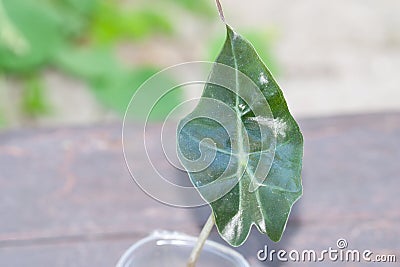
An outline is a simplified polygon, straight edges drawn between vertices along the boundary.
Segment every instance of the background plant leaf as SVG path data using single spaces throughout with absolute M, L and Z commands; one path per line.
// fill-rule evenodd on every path
M 90 49 L 86 48 L 80 48 L 66 47 L 55 56 L 54 61 L 56 65 L 63 70 L 73 75 L 86 81 L 91 88 L 98 99 L 104 104 L 122 115 L 124 114 L 131 98 L 134 93 L 146 80 L 159 71 L 156 67 L 144 66 L 137 68 L 129 69 L 122 66 L 115 57 L 112 50 L 107 47 L 99 47 Z M 182 101 L 182 96 L 180 91 L 175 90 L 165 95 L 154 108 L 149 117 L 150 120 L 160 120 Z M 171 88 L 176 84 L 172 78 L 160 73 L 157 80 L 160 88 L 164 86 Z M 138 118 L 145 119 L 147 115 L 142 107 L 137 106 L 135 109 L 135 114 Z M 151 94 L 156 93 L 148 91 L 149 101 L 152 99 Z M 142 104 L 146 107 L 146 102 Z
M 4 8 L 12 24 L 18 31 L 27 44 L 27 49 L 21 54 L 17 54 L 0 42 L 0 69 L 19 72 L 30 71 L 46 62 L 58 48 L 61 44 L 64 36 L 60 34 L 62 27 L 61 22 L 54 11 L 50 6 L 43 3 L 39 5 L 36 1 L 28 0 L 3 0 Z M 0 27 L 5 26 L 0 24 Z
M 170 0 L 170 1 L 183 7 L 192 12 L 197 13 L 204 16 L 210 16 L 214 14 L 214 11 L 213 7 L 210 3 L 210 1 L 204 0 L 195 0 L 197 1 L 189 0 Z
M 138 40 L 156 34 L 160 34 L 169 35 L 173 33 L 173 27 L 169 17 L 164 14 L 165 13 L 155 11 L 149 8 L 145 8 L 130 10 L 131 9 L 124 10 L 112 3 L 113 2 L 101 1 L 97 7 L 91 27 L 91 36 L 94 41 L 101 43 L 113 43 L 122 39 L 127 39 Z
M 261 140 L 261 128 L 254 124 L 258 119 L 253 112 L 239 113 L 239 110 L 248 109 L 242 101 L 235 100 L 236 96 L 230 91 L 220 86 L 208 83 L 203 92 L 202 98 L 214 99 L 227 104 L 236 111 L 236 115 L 244 126 L 249 138 L 251 151 L 248 152 L 249 160 L 244 168 L 242 164 L 236 164 L 237 168 L 243 168 L 243 173 L 236 170 L 225 170 L 231 167 L 228 163 L 229 159 L 240 161 L 232 150 L 235 145 L 240 147 L 243 142 L 239 135 L 229 136 L 225 130 L 236 125 L 222 125 L 201 117 L 185 122 L 186 118 L 193 116 L 201 107 L 202 100 L 193 112 L 182 120 L 178 138 L 179 149 L 183 157 L 194 160 L 200 157 L 201 140 L 208 138 L 214 140 L 216 155 L 214 161 L 206 169 L 199 171 L 188 172 L 193 183 L 199 190 L 200 194 L 207 200 L 207 192 L 199 189 L 202 185 L 212 184 L 215 191 L 220 190 L 218 180 L 222 172 L 240 173 L 239 182 L 224 196 L 210 203 L 218 231 L 227 242 L 234 246 L 240 246 L 247 238 L 254 223 L 259 231 L 266 234 L 274 241 L 279 241 L 285 228 L 292 205 L 298 200 L 302 193 L 301 174 L 303 147 L 303 139 L 299 127 L 289 112 L 287 105 L 279 86 L 250 43 L 227 26 L 227 38 L 222 50 L 216 62 L 229 66 L 243 73 L 254 82 L 269 105 L 273 116 L 274 135 L 276 139 L 276 145 L 267 177 L 255 191 L 249 190 L 254 178 L 252 171 L 260 158 L 249 156 L 254 153 L 260 155 L 264 153 L 260 148 L 259 144 L 266 140 Z M 192 169 L 191 162 L 184 163 L 186 170 Z M 228 124 L 234 124 L 238 122 L 234 119 L 228 120 Z M 259 164 L 268 164 L 266 161 Z
M 46 98 L 44 85 L 39 75 L 35 73 L 36 74 L 29 75 L 28 74 L 24 81 L 22 104 L 22 108 L 25 113 L 31 117 L 36 117 L 45 114 L 49 113 L 51 109 L 49 104 Z
M 85 29 L 87 28 L 95 14 L 95 12 L 98 8 L 99 4 L 99 0 L 46 0 L 47 4 L 53 9 L 62 24 L 61 30 L 62 30 L 61 34 L 70 36 L 75 37 L 80 37 Z

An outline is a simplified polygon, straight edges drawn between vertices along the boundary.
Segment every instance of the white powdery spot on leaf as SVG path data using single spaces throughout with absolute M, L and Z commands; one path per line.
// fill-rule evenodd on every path
M 268 79 L 265 75 L 264 73 L 260 73 L 259 80 L 260 84 L 263 85 L 267 85 L 269 81 L 268 80 Z
M 274 119 L 275 129 L 277 134 L 282 136 L 285 137 L 286 135 L 287 126 L 286 122 L 281 119 L 277 118 L 278 119 Z
M 243 231 L 243 224 L 241 220 L 241 219 L 243 215 L 243 210 L 239 209 L 238 211 L 225 226 L 222 230 L 223 235 L 229 240 L 233 240 L 235 237 L 236 233 L 239 233 Z
M 262 228 L 262 231 L 266 231 L 266 227 L 265 220 L 263 219 L 259 221 L 259 226 L 261 230 Z M 260 213 L 262 213 L 261 210 Z M 260 210 L 260 207 L 259 208 Z
M 233 32 L 233 40 L 235 40 L 239 37 L 237 33 L 235 32 Z
M 239 104 L 239 108 L 242 112 L 246 107 L 244 104 Z
M 285 137 L 286 135 L 287 126 L 286 122 L 279 118 L 275 119 L 262 117 L 260 116 L 256 116 L 258 117 L 253 117 L 249 119 L 255 121 L 260 124 L 267 126 L 273 129 L 275 129 L 275 132 L 276 136 L 280 136 Z

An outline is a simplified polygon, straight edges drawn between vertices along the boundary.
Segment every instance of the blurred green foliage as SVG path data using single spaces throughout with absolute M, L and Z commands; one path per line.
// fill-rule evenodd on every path
M 0 9 L 3 9 L 1 30 L 0 53 L 0 68 L 6 71 L 13 72 L 29 72 L 33 71 L 41 65 L 49 61 L 52 55 L 59 47 L 65 37 L 61 30 L 61 22 L 50 7 L 51 6 L 35 4 L 35 1 L 29 0 L 0 0 Z
M 156 67 L 146 66 L 142 66 L 136 69 L 127 69 L 122 67 L 112 55 L 110 48 L 104 48 L 90 49 L 86 48 L 82 49 L 66 49 L 55 57 L 55 62 L 57 66 L 65 71 L 85 80 L 95 89 L 94 92 L 98 99 L 108 106 L 119 112 L 120 114 L 124 114 L 127 105 L 134 91 L 146 80 L 159 71 Z M 165 98 L 160 106 L 155 109 L 155 113 L 150 117 L 153 119 L 160 119 L 174 107 L 180 99 L 180 94 L 171 94 Z M 159 76 L 159 82 L 160 86 L 169 87 L 174 87 L 174 81 L 169 77 Z M 138 117 L 143 117 L 147 115 L 141 113 L 142 108 L 136 107 Z
M 119 1 L 81 0 L 0 0 L 0 71 L 16 76 L 23 81 L 22 110 L 30 116 L 36 116 L 47 113 L 50 109 L 46 100 L 40 76 L 43 68 L 56 67 L 66 73 L 80 78 L 89 84 L 94 90 L 96 96 L 104 103 L 118 112 L 123 113 L 134 90 L 149 77 L 158 71 L 156 66 L 148 67 L 138 66 L 134 69 L 125 68 L 118 62 L 114 55 L 115 45 L 120 39 L 137 40 L 147 38 L 155 34 L 171 35 L 174 31 L 171 19 L 162 9 L 149 8 L 145 5 L 139 5 L 133 6 L 129 9 L 122 7 Z M 194 1 L 172 0 L 170 4 L 174 3 L 195 12 L 205 10 L 207 6 L 204 1 Z M 169 98 L 170 103 L 163 104 L 168 107 L 180 100 L 178 95 Z
M 168 0 L 169 4 L 171 4 L 175 3 L 185 8 L 189 11 L 206 16 L 211 16 L 215 14 L 214 7 L 213 5 L 210 5 L 210 1 L 196 0 L 197 1 L 191 0 Z
M 166 34 L 168 35 L 173 33 L 173 25 L 169 19 L 163 14 L 153 9 L 121 10 L 120 7 L 110 2 L 104 1 L 99 4 L 93 17 L 93 21 L 90 28 L 92 40 L 99 43 L 112 43 L 121 39 L 122 38 L 126 38 L 136 40 L 148 37 L 156 33 Z
M 6 121 L 4 117 L 3 110 L 0 109 L 0 128 L 4 127 L 6 123 Z
M 46 99 L 45 93 L 45 89 L 39 75 L 34 75 L 24 78 L 24 89 L 22 97 L 22 105 L 23 111 L 31 117 L 36 117 L 49 112 L 50 108 Z
M 136 63 L 134 68 L 125 67 L 117 59 L 115 55 L 116 45 L 121 41 L 138 42 L 161 35 L 173 38 L 175 32 L 174 19 L 176 12 L 166 12 L 166 9 L 179 10 L 190 13 L 195 16 L 203 17 L 216 16 L 212 1 L 206 0 L 156 0 L 150 1 L 136 0 L 131 3 L 114 0 L 0 0 L 0 72 L 17 78 L 22 81 L 24 92 L 21 96 L 21 110 L 28 116 L 35 117 L 52 112 L 51 105 L 46 98 L 45 90 L 42 77 L 45 69 L 55 68 L 68 75 L 74 76 L 84 81 L 91 87 L 93 92 L 102 103 L 122 115 L 132 95 L 139 86 L 152 75 L 159 71 L 160 67 L 144 65 Z M 169 94 L 154 111 L 151 118 L 157 119 L 170 110 L 182 100 L 178 92 L 174 92 Z M 254 35 L 250 40 L 265 48 L 265 42 Z M 172 77 L 163 77 L 162 84 L 173 84 Z M 215 52 L 219 50 L 222 41 L 218 40 L 218 44 L 213 45 L 211 50 Z M 261 55 L 265 59 L 271 55 Z

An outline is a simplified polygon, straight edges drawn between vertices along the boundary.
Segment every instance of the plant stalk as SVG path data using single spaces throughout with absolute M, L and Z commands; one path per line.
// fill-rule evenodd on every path
M 195 267 L 197 261 L 200 255 L 202 249 L 208 237 L 209 236 L 214 225 L 214 218 L 212 213 L 211 213 L 201 232 L 193 250 L 192 250 L 191 254 L 187 263 L 187 267 Z
M 219 0 L 216 0 L 216 3 L 217 7 L 221 20 L 225 23 L 226 23 L 225 18 L 223 11 L 222 6 Z

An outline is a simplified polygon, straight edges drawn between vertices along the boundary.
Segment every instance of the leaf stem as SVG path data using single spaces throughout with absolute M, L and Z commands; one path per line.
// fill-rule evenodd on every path
M 216 2 L 218 10 L 221 20 L 225 23 L 226 23 L 223 11 L 222 6 L 219 0 L 216 0 Z
M 197 261 L 200 255 L 200 253 L 208 237 L 209 236 L 214 225 L 214 218 L 212 213 L 211 213 L 201 232 L 193 250 L 192 250 L 191 254 L 187 263 L 187 267 L 195 267 Z

